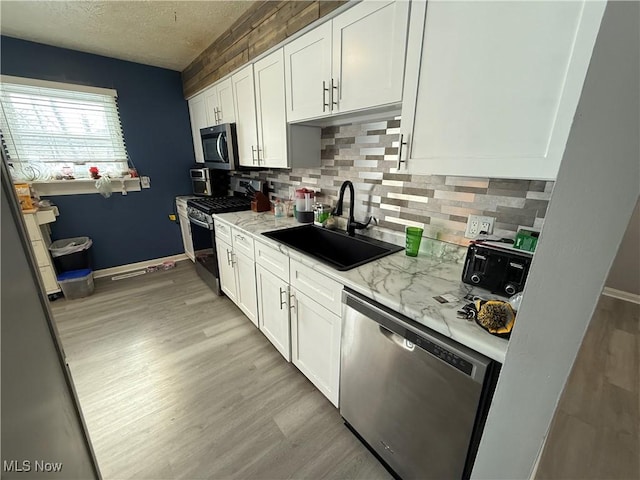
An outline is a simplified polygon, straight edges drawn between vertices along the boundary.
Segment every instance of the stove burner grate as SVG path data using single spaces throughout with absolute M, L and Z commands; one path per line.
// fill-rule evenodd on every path
M 250 209 L 250 200 L 245 197 L 230 197 L 205 197 L 188 200 L 187 204 L 193 207 L 208 214 L 217 213 L 221 213 L 245 210 Z

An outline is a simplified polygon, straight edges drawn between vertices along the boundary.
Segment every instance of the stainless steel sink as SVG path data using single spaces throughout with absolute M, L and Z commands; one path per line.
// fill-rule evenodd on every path
M 351 237 L 342 232 L 333 231 L 311 225 L 304 225 L 295 227 L 263 233 L 263 235 L 280 242 L 293 249 L 306 254 L 340 271 L 346 271 L 393 253 L 403 250 L 403 247 L 358 235 Z

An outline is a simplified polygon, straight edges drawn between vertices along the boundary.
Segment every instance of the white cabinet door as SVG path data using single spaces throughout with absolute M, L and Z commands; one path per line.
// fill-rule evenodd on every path
M 49 294 L 55 293 L 60 291 L 60 287 L 59 287 L 55 273 L 51 266 L 44 266 L 39 268 L 40 273 L 43 281 L 46 293 Z
M 190 223 L 187 216 L 179 215 L 179 220 L 182 238 L 185 254 L 193 261 L 195 261 L 195 257 L 193 247 L 193 242 L 192 240 Z
M 188 102 L 193 140 L 195 156 L 195 161 L 199 163 L 204 163 L 204 157 L 202 144 L 200 134 L 200 129 L 206 127 L 208 122 L 205 103 L 204 94 L 201 93 L 190 99 Z
M 256 265 L 256 282 L 258 297 L 258 313 L 260 329 L 263 333 L 288 362 L 291 358 L 291 342 L 289 320 L 289 291 L 288 284 L 271 273 L 259 265 Z
M 222 291 L 228 296 L 230 300 L 237 304 L 237 296 L 235 276 L 232 254 L 232 247 L 216 238 L 216 250 L 218 258 L 218 262 L 220 278 L 220 283 Z
M 286 45 L 284 49 L 286 94 L 287 100 L 287 120 L 290 122 L 327 115 L 330 111 L 331 55 L 331 22 L 326 22 L 299 38 Z
M 218 118 L 218 123 L 231 123 L 235 122 L 234 100 L 231 77 L 217 84 L 218 108 L 217 116 Z
M 253 65 L 251 64 L 241 70 L 232 76 L 233 93 L 235 106 L 239 164 L 243 166 L 258 166 L 258 160 L 259 156 L 256 123 L 256 112 L 253 73 Z
M 257 300 L 256 289 L 256 276 L 255 265 L 253 259 L 237 251 L 233 253 L 233 267 L 235 271 L 236 287 L 236 304 L 256 327 L 259 327 L 258 322 Z
M 284 68 L 283 49 L 280 49 L 254 64 L 254 78 L 255 84 L 258 139 L 260 156 L 259 165 L 268 167 L 287 168 L 287 132 L 284 75 Z
M 407 170 L 411 173 L 495 177 L 553 179 L 557 173 L 580 94 L 606 2 L 592 1 L 550 2 L 416 2 L 412 4 L 401 128 L 406 147 L 403 152 Z
M 333 112 L 344 112 L 362 109 L 367 107 L 401 102 L 404 72 L 405 50 L 409 10 L 409 1 L 396 1 L 382 2 L 361 2 L 333 19 L 332 66 L 333 86 L 338 88 L 333 91 Z
M 292 310 L 291 323 L 292 362 L 337 408 L 339 399 L 340 347 L 341 325 L 341 317 L 329 311 L 297 290 L 293 290 L 294 304 Z
M 218 91 L 217 86 L 213 86 L 203 92 L 202 95 L 204 95 L 205 108 L 207 117 L 207 126 L 211 126 L 216 125 L 220 123 L 218 119 L 219 102 L 218 97 Z

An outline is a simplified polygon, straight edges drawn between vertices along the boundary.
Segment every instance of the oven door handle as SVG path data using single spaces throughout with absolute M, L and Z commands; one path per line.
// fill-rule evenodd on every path
M 211 229 L 208 223 L 204 222 L 201 221 L 191 217 L 188 217 L 189 221 L 194 224 L 207 229 L 207 230 L 211 230 Z

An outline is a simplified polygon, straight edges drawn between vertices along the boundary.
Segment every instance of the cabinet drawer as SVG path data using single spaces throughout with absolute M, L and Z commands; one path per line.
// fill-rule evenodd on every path
M 47 294 L 54 293 L 60 291 L 60 288 L 57 282 L 55 274 L 51 266 L 45 266 L 39 268 L 40 273 L 44 284 L 45 290 Z
M 289 283 L 289 257 L 276 249 L 259 241 L 255 241 L 255 262 L 260 265 L 270 272 L 286 282 Z
M 254 260 L 254 242 L 253 238 L 243 231 L 236 228 L 232 228 L 232 235 L 233 247 L 235 252 L 244 254 L 252 260 Z
M 341 315 L 341 293 L 343 289 L 343 285 L 319 273 L 295 260 L 290 260 L 290 284 L 295 288 L 326 308 L 337 315 Z
M 218 220 L 214 220 L 215 235 L 217 240 L 225 241 L 228 245 L 232 246 L 231 226 Z
M 31 242 L 34 252 L 37 264 L 40 267 L 47 266 L 51 266 L 51 261 L 49 253 L 42 240 L 36 240 Z
M 24 217 L 26 227 L 30 240 L 34 241 L 42 239 L 42 235 L 34 214 L 27 214 L 23 215 L 23 219 Z

